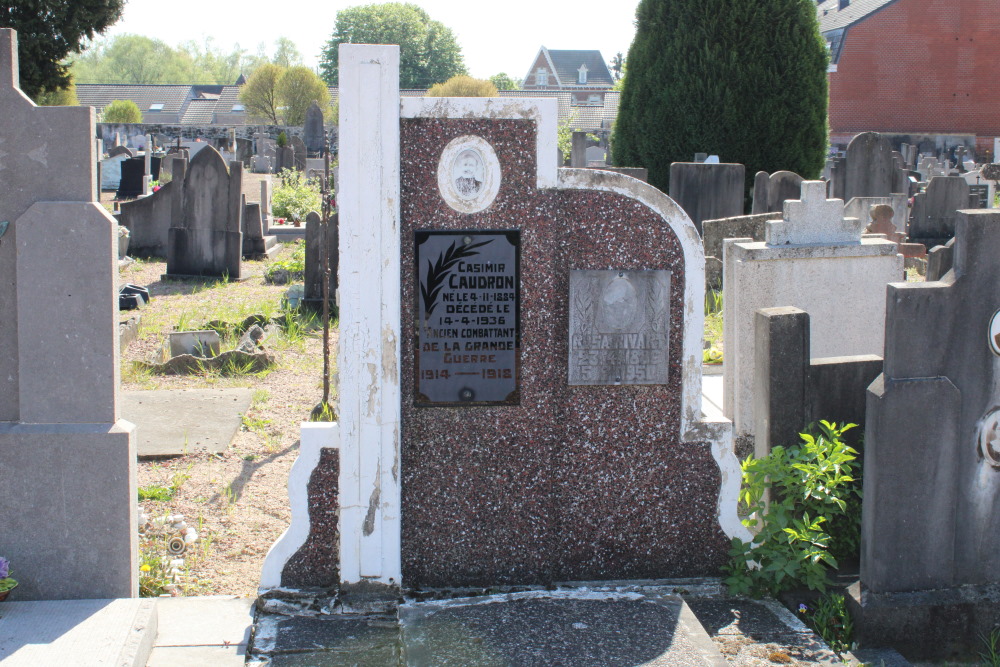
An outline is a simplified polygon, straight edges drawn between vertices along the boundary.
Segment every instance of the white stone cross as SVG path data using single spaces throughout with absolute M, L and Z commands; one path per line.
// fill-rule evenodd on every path
M 765 233 L 767 245 L 775 246 L 782 245 L 859 244 L 866 222 L 856 218 L 843 218 L 844 202 L 840 199 L 826 199 L 827 182 L 821 181 L 803 181 L 801 185 L 801 200 L 785 200 L 782 220 L 768 222 Z

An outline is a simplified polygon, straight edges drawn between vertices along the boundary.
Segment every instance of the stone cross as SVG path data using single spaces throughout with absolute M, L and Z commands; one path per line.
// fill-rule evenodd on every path
M 847 218 L 843 216 L 844 204 L 842 199 L 827 199 L 826 191 L 827 185 L 825 181 L 802 181 L 800 200 L 785 200 L 782 220 L 768 222 L 764 236 L 768 245 L 858 244 L 865 223 L 856 218 Z

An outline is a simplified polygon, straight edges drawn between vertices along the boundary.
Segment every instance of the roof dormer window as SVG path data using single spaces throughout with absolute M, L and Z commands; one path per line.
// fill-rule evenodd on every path
M 164 108 L 164 103 L 155 103 L 150 105 L 149 110 L 150 111 L 162 111 Z
M 587 78 L 588 70 L 585 64 L 582 64 L 578 71 L 578 84 L 583 85 L 587 84 Z
M 544 68 L 540 67 L 536 72 L 536 85 L 540 86 L 544 86 L 548 85 L 548 71 Z

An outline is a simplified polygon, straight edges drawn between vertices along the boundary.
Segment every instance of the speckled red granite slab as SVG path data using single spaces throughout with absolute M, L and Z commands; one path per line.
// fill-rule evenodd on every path
M 404 582 L 409 586 L 451 586 L 603 579 L 676 577 L 717 574 L 729 546 L 716 517 L 721 476 L 707 443 L 684 443 L 680 439 L 681 365 L 685 271 L 680 243 L 668 225 L 654 212 L 620 194 L 576 190 L 538 190 L 535 184 L 536 126 L 531 120 L 419 119 L 401 120 L 402 348 L 402 548 Z M 456 407 L 414 407 L 414 346 L 416 311 L 413 233 L 417 230 L 518 229 L 521 233 L 521 361 L 520 406 Z M 671 270 L 670 375 L 666 385 L 568 386 L 568 272 L 578 269 Z M 479 135 L 493 146 L 502 167 L 502 184 L 494 204 L 479 213 L 463 214 L 452 210 L 437 193 L 437 161 L 448 141 L 463 135 Z

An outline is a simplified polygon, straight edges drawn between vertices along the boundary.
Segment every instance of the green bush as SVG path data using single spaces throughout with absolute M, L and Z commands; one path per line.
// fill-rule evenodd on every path
M 740 500 L 747 517 L 742 523 L 755 535 L 750 543 L 733 537 L 729 563 L 723 569 L 728 576 L 725 581 L 732 593 L 759 596 L 764 594 L 775 595 L 802 585 L 814 590 L 825 591 L 828 568 L 838 567 L 833 544 L 840 543 L 837 552 L 856 550 L 860 537 L 860 485 L 854 475 L 857 452 L 843 442 L 843 433 L 856 425 L 848 424 L 840 427 L 835 423 L 821 421 L 801 435 L 802 443 L 788 448 L 775 446 L 769 456 L 758 459 L 749 456 L 742 464 L 743 482 Z
M 110 123 L 142 123 L 142 114 L 135 102 L 128 100 L 114 100 L 104 108 L 101 117 L 103 122 Z
M 265 282 L 277 284 L 283 284 L 304 280 L 305 260 L 305 243 L 300 239 L 293 241 L 292 251 L 289 257 L 268 263 L 264 273 Z
M 279 173 L 282 182 L 274 191 L 272 195 L 272 212 L 274 217 L 292 220 L 303 220 L 309 211 L 320 212 L 322 203 L 319 183 L 306 179 L 301 172 L 285 169 Z
M 641 0 L 636 11 L 636 35 L 629 51 L 619 111 L 612 138 L 614 165 L 648 168 L 649 183 L 667 192 L 671 162 L 690 162 L 696 152 L 716 153 L 724 162 L 744 163 L 748 192 L 757 171 L 791 170 L 807 178 L 816 178 L 823 167 L 827 145 L 827 48 L 819 32 L 814 0 Z

